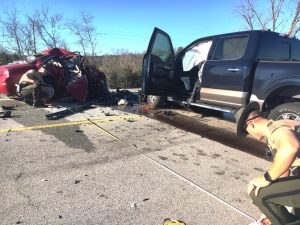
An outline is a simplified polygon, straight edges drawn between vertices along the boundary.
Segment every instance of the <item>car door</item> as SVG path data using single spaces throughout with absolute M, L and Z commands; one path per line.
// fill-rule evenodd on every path
M 142 76 L 142 90 L 143 94 L 150 95 L 173 95 L 178 93 L 178 84 L 179 86 L 178 78 L 174 72 L 174 62 L 175 56 L 173 46 L 169 35 L 165 32 L 157 28 L 155 28 L 151 37 L 146 54 L 145 54 L 143 59 Z
M 233 107 L 239 107 L 245 104 L 249 95 L 245 90 L 246 76 L 250 73 L 249 64 L 247 61 L 248 56 L 246 49 L 248 45 L 249 37 L 246 33 L 242 35 L 238 35 L 221 37 L 218 38 L 212 57 L 206 61 L 203 73 L 201 88 L 200 92 L 201 102 L 205 102 L 217 105 Z

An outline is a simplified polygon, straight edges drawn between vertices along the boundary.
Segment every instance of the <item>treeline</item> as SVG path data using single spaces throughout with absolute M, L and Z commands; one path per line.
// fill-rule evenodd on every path
M 109 88 L 119 88 L 123 89 L 132 88 L 136 88 L 141 86 L 141 78 L 142 64 L 143 54 L 135 54 L 126 52 L 122 52 L 117 54 L 111 55 L 96 56 L 93 63 L 91 57 L 88 57 L 87 60 L 89 64 L 94 63 L 97 68 L 106 74 L 108 81 Z
M 16 54 L 11 54 L 9 53 L 4 50 L 0 50 L 0 65 L 4 65 L 8 63 L 10 63 L 14 61 L 20 60 L 22 58 Z

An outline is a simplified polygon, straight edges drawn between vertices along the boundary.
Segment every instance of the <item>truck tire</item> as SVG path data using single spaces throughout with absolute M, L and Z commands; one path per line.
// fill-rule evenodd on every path
M 165 96 L 161 96 L 147 95 L 147 101 L 148 105 L 152 107 L 153 108 L 158 108 L 164 106 L 166 102 L 166 98 Z
M 287 119 L 300 121 L 300 103 L 286 103 L 276 107 L 272 110 L 268 116 L 268 119 L 276 120 Z

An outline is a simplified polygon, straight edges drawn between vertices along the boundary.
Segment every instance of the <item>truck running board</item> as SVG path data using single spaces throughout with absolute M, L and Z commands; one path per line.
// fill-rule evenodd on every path
M 184 105 L 189 105 L 202 108 L 210 109 L 219 111 L 227 113 L 232 113 L 232 115 L 235 111 L 234 109 L 216 106 L 213 106 L 208 104 L 196 102 L 197 103 L 190 103 L 190 104 L 186 101 L 181 101 L 175 100 L 172 98 L 168 98 L 168 101 L 176 102 L 181 104 Z

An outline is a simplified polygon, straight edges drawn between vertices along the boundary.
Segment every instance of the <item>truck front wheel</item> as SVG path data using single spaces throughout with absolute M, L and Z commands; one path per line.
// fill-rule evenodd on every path
M 272 110 L 268 116 L 268 119 L 277 120 L 287 119 L 300 121 L 300 103 L 286 103 L 276 107 Z
M 165 96 L 161 96 L 147 95 L 147 101 L 148 105 L 152 107 L 153 108 L 158 108 L 164 106 L 164 105 L 166 102 L 166 98 Z

